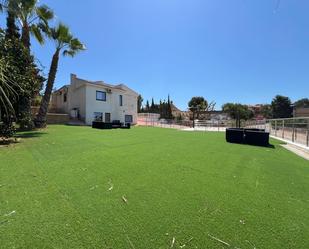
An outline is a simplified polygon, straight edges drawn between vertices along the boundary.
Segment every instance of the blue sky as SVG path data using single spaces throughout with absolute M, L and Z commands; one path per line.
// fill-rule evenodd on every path
M 220 109 L 221 105 L 226 102 L 239 102 L 249 104 L 270 102 L 275 94 L 288 95 L 293 101 L 303 97 L 309 97 L 309 0 L 281 0 L 279 5 L 277 0 L 108 0 L 91 0 L 87 1 L 65 0 L 40 0 L 55 10 L 57 18 L 70 26 L 73 33 L 86 44 L 88 50 L 72 58 L 61 58 L 56 83 L 57 88 L 68 83 L 70 73 L 76 73 L 79 77 L 91 80 L 103 80 L 110 83 L 124 83 L 138 92 L 146 99 L 166 99 L 169 94 L 176 105 L 184 111 L 191 96 L 204 96 L 207 100 L 217 102 L 216 109 Z M 47 74 L 53 50 L 53 44 L 49 43 L 42 47 L 33 42 L 33 50 L 36 56 L 44 66 Z

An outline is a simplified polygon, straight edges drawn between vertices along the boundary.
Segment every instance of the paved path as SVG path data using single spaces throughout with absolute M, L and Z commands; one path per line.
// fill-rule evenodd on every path
M 280 145 L 283 147 L 296 154 L 301 157 L 302 157 L 307 160 L 309 160 L 309 150 L 301 148 L 301 147 L 291 144 L 287 143 L 287 144 Z

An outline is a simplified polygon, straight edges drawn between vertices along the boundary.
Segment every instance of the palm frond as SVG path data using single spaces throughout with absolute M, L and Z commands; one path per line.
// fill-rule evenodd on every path
M 0 59 L 0 101 L 2 104 L 4 110 L 7 114 L 9 112 L 14 113 L 14 109 L 11 101 L 15 101 L 17 97 L 17 94 L 13 87 L 20 88 L 18 84 L 9 80 L 7 77 L 6 70 L 8 70 L 6 62 L 2 59 Z
M 44 41 L 44 37 L 41 31 L 41 30 L 38 25 L 33 24 L 32 26 L 31 24 L 30 31 L 31 33 L 36 39 L 40 44 L 44 44 L 45 40 Z
M 8 1 L 10 0 L 0 0 L 0 13 L 4 11 L 6 8 L 7 10 L 8 5 Z
M 64 50 L 62 54 L 64 55 L 62 56 L 67 56 L 74 57 L 75 56 L 77 52 L 73 50 Z
M 42 21 L 46 24 L 48 24 L 48 21 L 54 18 L 54 13 L 47 5 L 43 5 L 36 8 L 36 13 L 37 15 L 40 19 Z
M 0 30 L 0 39 L 4 38 L 5 34 L 5 29 L 4 31 L 1 27 Z
M 69 27 L 62 23 L 60 23 L 55 27 L 49 28 L 50 32 L 50 38 L 55 41 L 57 45 L 57 49 L 63 49 L 63 50 L 62 54 L 65 56 L 69 56 L 73 57 L 74 56 L 79 52 L 86 49 L 84 45 L 76 38 L 74 38 L 69 29 Z
M 51 37 L 52 35 L 52 30 L 49 26 L 49 25 L 44 22 L 39 22 L 37 25 L 38 29 L 41 29 L 39 30 L 45 34 L 43 35 L 45 35 L 50 38 L 53 38 Z

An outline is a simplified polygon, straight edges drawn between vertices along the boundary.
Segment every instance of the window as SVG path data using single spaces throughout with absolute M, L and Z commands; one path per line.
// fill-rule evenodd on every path
M 96 91 L 96 100 L 102 101 L 106 101 L 106 92 L 100 91 Z
M 132 123 L 133 121 L 133 116 L 131 115 L 125 115 L 125 123 Z
M 101 112 L 94 112 L 94 121 L 103 121 L 103 113 Z
M 63 98 L 63 102 L 67 102 L 67 93 L 64 93 Z
M 120 106 L 123 106 L 123 96 L 121 95 L 119 95 L 119 102 Z

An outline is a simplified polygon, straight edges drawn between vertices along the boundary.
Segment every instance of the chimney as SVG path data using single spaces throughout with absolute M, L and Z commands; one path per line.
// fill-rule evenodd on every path
M 71 80 L 71 85 L 77 77 L 76 74 L 72 74 L 72 72 L 70 76 Z

